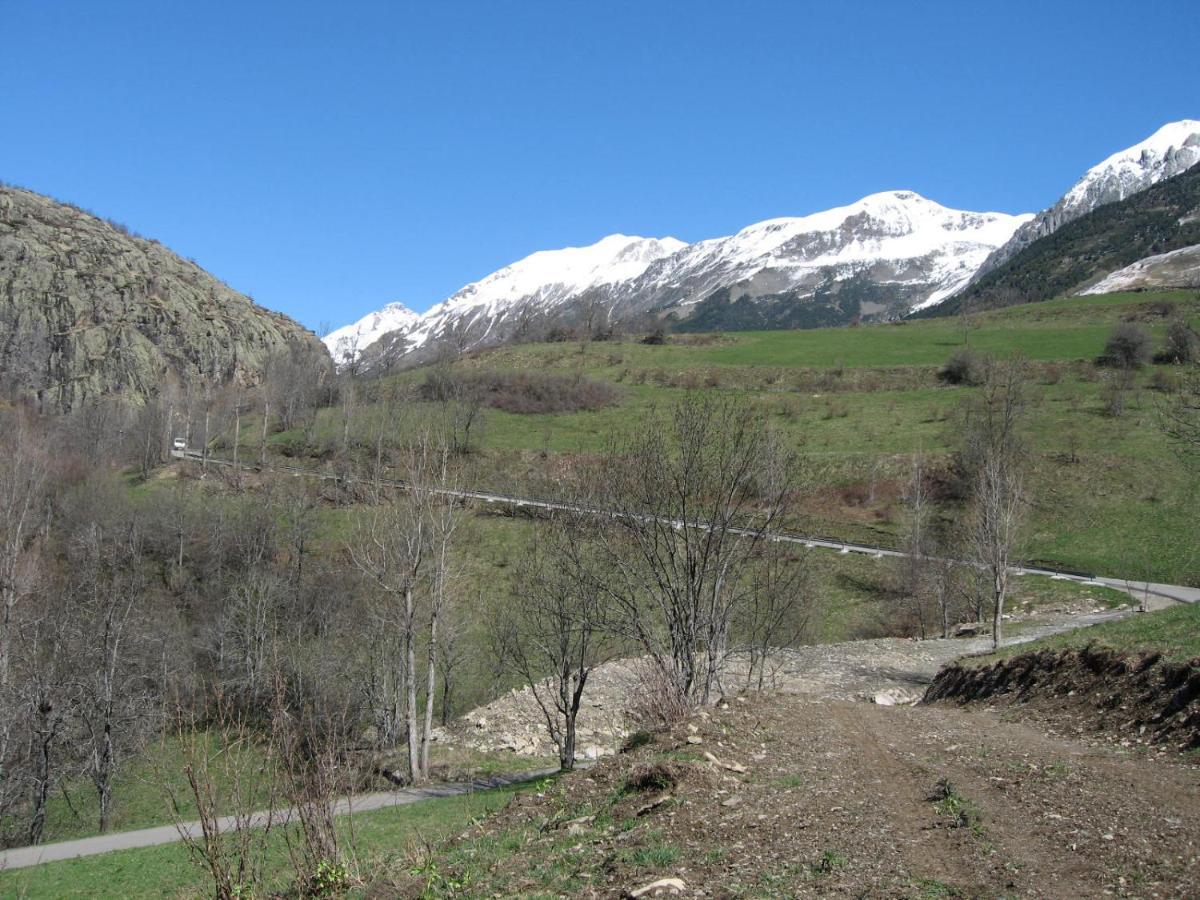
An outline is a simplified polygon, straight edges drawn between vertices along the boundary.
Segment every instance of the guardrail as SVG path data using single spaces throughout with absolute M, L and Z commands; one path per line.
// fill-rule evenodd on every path
M 1010 572 L 1016 575 L 1029 574 L 1040 575 L 1087 584 L 1103 585 L 1135 595 L 1146 594 L 1182 603 L 1200 602 L 1200 589 L 1179 585 L 1164 585 L 1047 566 L 1026 565 L 1010 567 Z M 633 516 L 638 514 L 575 504 L 555 499 L 526 497 L 498 492 L 441 488 L 433 489 L 435 493 L 492 504 L 496 503 L 510 505 L 516 508 L 529 507 L 588 515 Z M 761 537 L 765 540 L 800 544 L 810 548 L 832 549 L 842 554 L 854 553 L 895 558 L 907 556 L 905 552 L 894 548 L 849 542 L 833 537 L 809 535 L 786 531 L 763 532 L 752 528 L 730 527 L 730 533 Z M 271 465 L 266 470 L 336 482 L 378 485 L 406 489 L 410 485 L 399 479 L 368 479 L 337 473 L 322 472 L 297 466 Z M 215 465 L 240 466 L 252 471 L 263 471 L 260 466 L 188 450 L 179 451 L 171 450 L 171 457 Z M 930 556 L 929 560 L 963 566 L 976 566 L 973 562 L 947 557 Z M 659 521 L 677 527 L 704 528 L 703 523 L 686 523 L 682 521 L 657 517 Z

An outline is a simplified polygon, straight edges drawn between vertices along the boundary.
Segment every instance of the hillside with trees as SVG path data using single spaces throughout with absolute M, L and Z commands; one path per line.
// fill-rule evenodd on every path
M 1143 258 L 1200 244 L 1200 165 L 1121 201 L 1104 205 L 1030 244 L 998 268 L 989 271 L 962 292 L 921 315 L 937 316 L 954 314 L 962 309 L 989 309 L 1063 296 L 1079 291 L 1108 274 Z

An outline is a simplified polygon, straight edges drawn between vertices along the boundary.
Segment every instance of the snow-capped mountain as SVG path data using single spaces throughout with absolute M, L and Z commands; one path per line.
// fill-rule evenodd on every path
M 622 305 L 633 308 L 660 309 L 678 308 L 681 315 L 721 292 L 721 302 L 734 303 L 745 300 L 800 301 L 824 293 L 831 296 L 843 293 L 851 282 L 867 292 L 859 291 L 862 309 L 844 310 L 846 317 L 903 312 L 938 302 L 966 283 L 989 253 L 1006 241 L 1029 216 L 959 211 L 947 208 L 912 191 L 891 191 L 869 195 L 853 204 L 801 217 L 772 219 L 752 225 L 731 236 L 698 242 L 650 266 L 643 275 L 626 286 L 629 296 Z
M 419 349 L 435 340 L 446 339 L 473 346 L 502 339 L 521 329 L 532 317 L 569 304 L 589 293 L 610 291 L 637 278 L 653 263 L 678 251 L 687 244 L 674 238 L 649 238 L 613 234 L 589 246 L 537 252 L 461 289 L 449 298 L 428 310 L 405 334 L 412 350 Z
M 325 337 L 336 359 L 344 365 L 353 340 L 369 364 L 410 355 L 414 362 L 428 357 L 433 347 L 449 343 L 461 349 L 501 342 L 552 316 L 578 324 L 597 313 L 608 318 L 651 312 L 687 319 L 700 309 L 711 320 L 720 303 L 752 303 L 770 311 L 773 321 L 808 302 L 824 317 L 845 323 L 855 317 L 897 314 L 938 301 L 964 285 L 988 254 L 1007 240 L 1028 216 L 952 211 L 909 190 L 873 194 L 853 204 L 801 217 L 774 219 L 754 224 L 731 236 L 689 244 L 676 240 L 611 235 L 587 247 L 538 252 L 465 287 L 418 318 L 405 309 L 393 322 L 386 309 Z
M 387 334 L 395 332 L 406 332 L 420 319 L 420 315 L 399 302 L 393 302 L 377 311 L 371 313 L 356 322 L 334 330 L 322 338 L 336 364 L 341 367 L 352 363 L 370 346 Z
M 1024 225 L 980 267 L 979 276 L 997 267 L 1034 241 L 1052 233 L 1065 224 L 1103 205 L 1122 200 L 1183 172 L 1200 161 L 1200 121 L 1186 119 L 1164 125 L 1147 139 L 1110 156 L 1091 168 L 1053 205 Z
M 1111 156 L 1092 168 L 1052 207 L 1035 216 L 951 210 L 908 190 L 872 194 L 852 204 L 800 217 L 772 219 L 754 224 L 732 235 L 686 244 L 673 238 L 648 238 L 611 235 L 590 246 L 538 252 L 473 283 L 418 317 L 396 304 L 326 337 L 336 360 L 345 363 L 346 347 L 355 348 L 367 364 L 425 360 L 440 347 L 464 349 L 497 343 L 524 334 L 535 335 L 558 325 L 580 328 L 644 314 L 671 319 L 678 330 L 788 327 L 841 324 L 860 319 L 896 317 L 939 304 L 1040 237 L 1102 205 L 1125 199 L 1200 162 L 1200 121 L 1184 120 L 1163 126 L 1147 140 Z

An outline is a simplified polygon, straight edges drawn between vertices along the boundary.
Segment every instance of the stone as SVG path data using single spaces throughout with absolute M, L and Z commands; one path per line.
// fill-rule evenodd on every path
M 688 888 L 686 884 L 682 879 L 675 877 L 668 877 L 656 881 L 634 890 L 629 891 L 628 896 L 635 899 L 646 896 L 680 895 Z

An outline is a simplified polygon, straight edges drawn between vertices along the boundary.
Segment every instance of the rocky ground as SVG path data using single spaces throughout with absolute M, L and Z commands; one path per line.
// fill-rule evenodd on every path
M 553 782 L 472 828 L 451 845 L 378 886 L 381 895 L 566 896 L 603 897 L 634 896 L 1075 897 L 1179 897 L 1200 895 L 1200 767 L 1180 756 L 1148 756 L 1049 734 L 997 710 L 938 705 L 907 707 L 778 694 L 732 699 L 587 770 Z
M 810 646 L 778 652 L 768 665 L 765 686 L 771 690 L 828 699 L 869 700 L 891 704 L 916 702 L 942 666 L 961 656 L 990 649 L 990 635 L 974 635 L 945 640 L 916 640 L 892 638 Z M 468 714 L 437 737 L 449 744 L 486 752 L 507 751 L 530 757 L 554 757 L 556 752 L 541 712 L 530 689 L 515 690 Z M 592 760 L 613 753 L 635 726 L 629 719 L 629 705 L 636 676 L 633 661 L 621 660 L 599 667 L 589 678 L 579 719 L 578 747 L 581 756 Z M 1040 610 L 1008 622 L 1010 642 L 1025 641 L 1128 614 L 1129 609 L 1110 610 L 1086 601 L 1072 605 Z M 747 683 L 745 662 L 734 658 L 722 679 L 721 686 L 730 697 L 744 689 Z

